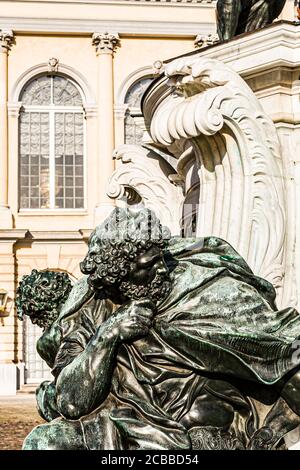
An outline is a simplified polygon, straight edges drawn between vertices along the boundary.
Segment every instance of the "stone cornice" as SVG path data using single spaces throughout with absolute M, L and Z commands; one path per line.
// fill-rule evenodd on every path
M 93 231 L 92 229 L 80 229 L 79 231 L 82 236 L 83 240 L 87 241 L 88 240 L 90 236 Z
M 79 231 L 50 231 L 52 232 L 44 231 L 28 231 L 27 236 L 28 239 L 39 240 L 62 240 L 60 239 L 67 240 L 81 240 L 82 236 Z
M 173 3 L 180 3 L 188 5 L 191 4 L 208 4 L 210 5 L 216 3 L 216 0 L 118 0 L 121 2 L 134 2 L 145 3 L 155 3 L 153 4 L 162 3 L 166 4 Z
M 89 36 L 95 31 L 102 33 L 109 31 L 123 35 L 127 35 L 157 37 L 190 37 L 194 39 L 196 35 L 200 33 L 204 35 L 214 33 L 216 28 L 214 23 L 202 23 L 198 21 L 192 22 L 186 22 L 178 20 L 162 21 L 137 21 L 115 20 L 69 19 L 52 19 L 50 23 L 47 18 L 42 17 L 38 18 L 1 17 L 0 23 L 2 27 L 13 28 L 15 34 L 37 33 L 46 34 L 76 34 L 84 36 Z
M 279 21 L 262 29 L 236 37 L 231 40 L 215 44 L 202 49 L 201 52 L 195 51 L 179 57 L 195 57 L 199 56 L 213 59 L 217 59 L 229 65 L 244 77 L 250 76 L 278 66 L 300 66 L 300 51 L 299 47 L 300 35 L 300 24 L 286 21 Z M 165 61 L 167 63 L 172 61 L 176 58 Z
M 298 46 L 300 41 L 300 25 L 292 22 L 279 21 L 263 29 L 244 34 L 229 41 L 223 42 L 180 56 L 179 59 L 198 58 L 217 59 L 228 65 L 241 75 L 259 97 L 268 97 L 274 93 L 274 87 L 282 95 L 299 95 L 299 88 L 295 83 L 295 77 L 299 78 L 300 66 L 300 50 Z M 166 77 L 162 76 L 153 83 L 144 96 L 142 102 L 146 125 L 149 126 L 154 112 L 161 101 L 165 100 L 172 90 L 166 83 Z M 279 122 L 289 124 L 300 125 L 300 111 L 296 105 L 291 113 L 288 109 L 282 110 L 274 107 L 274 111 L 269 113 L 275 123 Z M 172 59 L 164 62 L 165 67 L 175 59 Z
M 87 239 L 92 231 L 91 229 L 82 229 L 74 231 L 33 231 L 25 229 L 0 229 L 0 242 L 12 242 L 14 243 L 20 240 L 32 242 L 33 241 L 68 241 L 72 242 L 81 241 Z
M 114 114 L 117 119 L 124 119 L 125 117 L 126 112 L 128 108 L 128 104 L 123 104 L 119 105 L 115 105 L 114 108 Z
M 203 7 L 207 6 L 209 7 L 214 6 L 217 0 L 18 0 L 18 3 L 48 3 L 71 4 L 89 4 L 93 5 L 98 4 L 118 4 L 116 5 L 125 4 L 129 5 L 131 4 L 135 5 L 139 4 L 144 5 L 151 5 L 166 6 L 170 6 L 176 4 L 176 6 L 194 6 L 192 7 L 199 6 Z
M 0 242 L 10 241 L 14 241 L 14 242 L 21 239 L 24 239 L 28 231 L 26 230 L 28 229 L 13 229 L 9 230 L 4 229 L 0 229 Z
M 8 115 L 11 117 L 18 118 L 19 116 L 20 111 L 22 104 L 22 102 L 16 102 L 14 103 L 7 103 Z
M 93 104 L 93 105 L 86 104 L 85 106 L 84 104 L 84 109 L 86 118 L 90 118 L 95 117 L 98 115 L 98 106 Z

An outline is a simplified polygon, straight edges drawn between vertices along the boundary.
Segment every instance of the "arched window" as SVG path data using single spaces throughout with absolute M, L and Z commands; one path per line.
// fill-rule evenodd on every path
M 141 100 L 144 93 L 146 89 L 152 81 L 152 77 L 144 77 L 133 84 L 128 90 L 125 99 L 125 103 L 129 106 L 126 112 L 125 121 L 125 144 L 136 144 L 141 142 L 143 137 L 144 129 L 144 121 L 142 116 L 141 105 Z
M 35 78 L 25 85 L 21 93 L 22 107 L 19 120 L 20 202 L 20 209 L 80 209 L 85 207 L 84 188 L 84 112 L 81 94 L 77 86 L 71 79 L 58 75 L 43 75 Z

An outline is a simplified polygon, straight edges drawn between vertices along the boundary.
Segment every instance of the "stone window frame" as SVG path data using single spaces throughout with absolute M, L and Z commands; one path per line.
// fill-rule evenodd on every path
M 19 143 L 22 143 L 21 127 L 22 125 L 21 119 L 27 116 L 31 117 L 31 115 L 47 116 L 49 137 L 48 148 L 49 168 L 49 195 L 45 197 L 49 202 L 49 207 L 34 207 L 30 206 L 31 200 L 38 199 L 40 206 L 42 198 L 40 194 L 37 198 L 32 198 L 29 193 L 28 200 L 28 207 L 21 206 L 21 188 L 22 174 L 19 175 L 19 209 L 24 210 L 72 210 L 76 209 L 83 210 L 86 206 L 85 164 L 86 158 L 86 129 L 84 117 L 84 98 L 81 90 L 77 83 L 69 77 L 60 73 L 56 72 L 40 74 L 30 79 L 23 88 L 20 95 L 21 111 L 19 118 Z M 62 188 L 63 190 L 62 207 L 57 207 L 58 203 L 58 198 L 56 197 L 58 176 L 56 173 L 55 157 L 56 119 L 59 115 L 64 115 L 64 121 L 67 116 L 73 114 L 74 122 L 74 136 L 75 134 L 75 114 L 82 116 L 83 151 L 82 152 L 83 161 L 82 166 L 83 189 L 82 202 L 79 207 L 65 207 L 70 202 L 67 196 L 68 189 L 66 186 L 67 176 L 63 176 L 64 182 Z M 76 94 L 78 103 L 74 104 L 69 104 L 55 103 L 55 98 L 53 95 L 55 82 L 55 78 L 59 78 L 67 84 L 72 86 Z M 26 90 L 31 86 L 39 82 L 44 79 L 45 83 L 49 83 L 50 88 L 49 103 L 26 103 L 25 98 L 30 96 L 30 91 Z M 75 165 L 73 165 L 72 180 L 73 178 L 73 194 L 76 193 Z M 65 159 L 62 155 L 64 172 L 67 170 Z M 19 146 L 19 173 L 20 169 L 20 144 Z M 76 206 L 76 199 L 73 195 L 73 205 Z M 67 132 L 64 126 L 64 136 Z M 41 176 L 40 171 L 38 176 L 39 180 Z
M 98 107 L 95 93 L 87 78 L 78 70 L 59 61 L 59 67 L 58 74 L 66 77 L 74 82 L 80 90 L 82 97 L 84 113 L 84 122 L 85 126 L 84 133 L 85 137 L 84 148 L 84 189 L 85 187 L 84 200 L 85 204 L 83 209 L 70 209 L 64 208 L 52 209 L 48 208 L 38 209 L 21 209 L 19 205 L 19 185 L 14 184 L 14 188 L 18 190 L 13 194 L 11 207 L 14 213 L 20 216 L 49 215 L 61 216 L 68 215 L 87 215 L 90 210 L 90 204 L 88 200 L 88 160 L 92 158 L 91 152 L 87 144 L 88 135 L 93 134 L 94 122 L 98 114 Z M 22 73 L 17 78 L 12 84 L 9 92 L 8 109 L 8 119 L 10 148 L 9 155 L 10 161 L 9 165 L 10 169 L 10 180 L 15 182 L 19 181 L 19 117 L 22 103 L 19 99 L 22 90 L 27 83 L 36 76 L 49 73 L 49 62 L 43 62 L 29 68 Z
M 126 143 L 125 128 L 125 123 L 128 110 L 133 118 L 137 126 L 138 126 L 144 130 L 145 134 L 147 131 L 141 109 L 134 107 L 130 107 L 126 100 L 129 91 L 133 87 L 140 81 L 144 79 L 151 78 L 156 79 L 155 71 L 153 66 L 145 66 L 135 70 L 128 75 L 123 81 L 120 86 L 116 97 L 116 103 L 114 108 L 116 124 L 116 127 L 118 131 L 118 139 L 116 139 L 116 146 L 121 145 Z

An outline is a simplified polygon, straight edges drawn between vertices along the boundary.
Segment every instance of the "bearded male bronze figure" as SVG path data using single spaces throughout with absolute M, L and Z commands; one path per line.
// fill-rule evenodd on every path
M 254 275 L 247 264 L 228 243 L 215 237 L 187 239 L 171 238 L 168 229 L 162 226 L 154 213 L 146 209 L 135 212 L 125 209 L 115 209 L 107 220 L 94 231 L 90 238 L 88 252 L 80 267 L 90 287 L 71 309 L 70 295 L 57 320 L 61 329 L 61 339 L 54 363 L 56 418 L 33 429 L 24 442 L 24 449 L 158 449 L 171 450 L 194 449 L 273 449 L 282 445 L 282 438 L 300 424 L 300 386 L 299 359 L 300 315 L 293 308 L 277 311 L 274 289 L 268 282 Z
M 245 32 L 249 32 L 263 27 L 273 22 L 281 13 L 285 4 L 286 0 L 218 0 L 217 5 L 217 30 L 220 40 L 227 40 Z

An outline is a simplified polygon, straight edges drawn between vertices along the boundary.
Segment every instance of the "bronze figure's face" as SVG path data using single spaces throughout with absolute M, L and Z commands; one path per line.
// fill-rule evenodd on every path
M 155 246 L 153 247 L 141 254 L 140 253 L 132 264 L 127 279 L 121 282 L 119 288 L 123 295 L 128 298 L 133 299 L 148 298 L 155 302 L 158 302 L 166 297 L 170 290 L 171 286 L 169 271 L 165 262 L 162 250 Z
M 69 276 L 65 273 L 53 271 L 41 271 L 33 270 L 30 274 L 23 277 L 17 290 L 16 304 L 17 308 L 17 316 L 23 321 L 24 315 L 28 316 L 33 324 L 36 324 L 43 329 L 49 327 L 57 319 L 62 305 L 67 299 L 72 288 L 72 285 Z
M 152 212 L 145 209 L 136 213 L 123 209 L 116 209 L 108 219 L 92 233 L 89 243 L 89 249 L 87 255 L 81 264 L 82 273 L 89 275 L 89 284 L 96 290 L 104 290 L 111 300 L 119 299 L 123 302 L 127 300 L 135 300 L 147 297 L 156 303 L 164 299 L 170 290 L 171 286 L 169 271 L 165 263 L 163 249 L 167 246 L 169 231 L 161 226 L 160 222 Z

